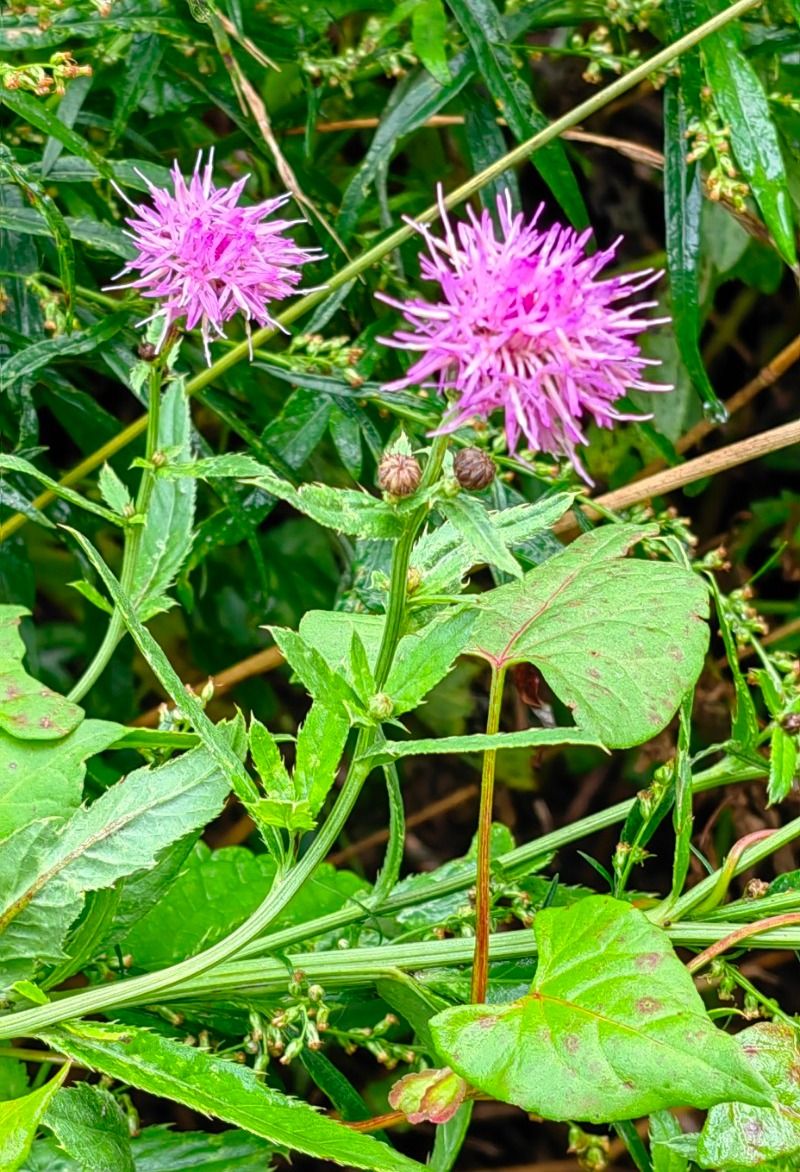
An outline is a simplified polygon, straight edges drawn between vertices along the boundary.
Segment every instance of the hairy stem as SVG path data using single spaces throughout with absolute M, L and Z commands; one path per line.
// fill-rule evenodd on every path
M 120 587 L 126 595 L 131 596 L 135 577 L 147 511 L 155 484 L 155 473 L 153 467 L 144 467 L 142 471 L 136 502 L 136 513 L 140 523 L 129 526 L 125 534 L 123 561 L 120 577 Z M 100 677 L 125 632 L 125 624 L 119 607 L 115 606 L 102 641 L 97 651 L 81 677 L 70 691 L 68 698 L 74 701 L 82 699 Z M 163 357 L 161 361 L 154 362 L 149 375 L 147 428 L 145 452 L 145 458 L 151 462 L 158 446 Z
M 452 192 L 445 201 L 446 207 L 451 208 L 466 200 L 502 174 L 638 85 L 650 75 L 663 69 L 710 34 L 757 6 L 760 0 L 739 0 L 610 84 L 530 138 L 516 147 Z M 298 300 L 277 319 L 281 326 L 286 326 L 315 307 L 328 296 L 397 248 L 413 234 L 414 228 L 403 226 L 334 274 L 324 289 L 315 291 Z M 146 417 L 141 417 L 72 469 L 60 481 L 65 485 L 75 484 L 107 459 L 140 435 L 146 428 Z M 242 342 L 187 383 L 187 393 L 191 395 L 219 379 L 220 375 L 250 355 L 249 342 Z M 0 541 L 17 531 L 28 519 L 25 514 L 18 513 L 0 525 Z M 274 335 L 275 329 L 257 330 L 252 337 L 252 345 L 258 347 Z M 417 217 L 418 222 L 433 222 L 439 214 L 438 205 L 432 205 Z M 40 509 L 52 502 L 54 495 L 49 490 L 36 497 L 33 504 Z
M 471 990 L 471 1001 L 476 1004 L 485 1002 L 488 979 L 491 908 L 491 833 L 496 761 L 496 750 L 487 750 L 484 754 L 483 761 L 478 831 L 477 868 L 475 906 L 475 943 Z M 489 735 L 497 733 L 499 729 L 505 668 L 499 667 L 492 670 L 486 730 Z

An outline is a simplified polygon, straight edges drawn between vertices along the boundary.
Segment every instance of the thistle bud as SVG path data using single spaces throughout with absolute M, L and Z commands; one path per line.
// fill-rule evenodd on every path
M 453 468 L 456 479 L 462 488 L 476 491 L 486 488 L 493 480 L 495 476 L 495 466 L 490 456 L 479 448 L 470 447 L 459 450 L 453 460 Z
M 421 469 L 419 463 L 413 456 L 393 452 L 385 455 L 380 462 L 378 469 L 378 484 L 381 489 L 397 497 L 405 497 L 410 495 L 418 488 L 421 477 Z
M 144 341 L 139 344 L 137 353 L 139 358 L 143 361 L 148 362 L 152 362 L 156 357 L 157 353 L 156 348 L 151 342 Z

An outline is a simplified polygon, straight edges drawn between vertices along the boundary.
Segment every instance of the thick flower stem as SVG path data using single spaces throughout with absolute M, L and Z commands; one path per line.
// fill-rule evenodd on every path
M 55 1003 L 42 1006 L 0 1019 L 0 1036 L 6 1037 L 35 1032 L 65 1019 L 120 1007 L 125 1004 L 146 1004 L 157 999 L 158 994 L 169 991 L 231 958 L 261 934 L 309 879 L 333 847 L 355 804 L 372 766 L 365 757 L 374 733 L 369 727 L 360 730 L 346 778 L 330 813 L 305 854 L 290 870 L 281 872 L 264 900 L 245 922 L 223 940 L 195 956 L 161 971 L 96 988 L 69 998 L 69 1005 Z M 386 619 L 376 665 L 376 681 L 379 688 L 385 682 L 400 638 L 406 608 L 408 567 L 415 536 L 428 513 L 428 505 L 421 505 L 410 518 L 407 529 L 395 546 Z M 434 441 L 420 489 L 428 488 L 439 475 L 447 446 L 447 437 L 440 437 Z
M 155 474 L 152 467 L 144 467 L 142 473 L 136 503 L 137 523 L 130 526 L 126 531 L 120 586 L 125 595 L 131 596 L 135 578 L 144 525 L 155 482 Z M 115 607 L 100 646 L 81 677 L 71 690 L 68 698 L 74 701 L 82 699 L 102 674 L 125 632 L 125 624 L 119 609 Z M 157 450 L 160 418 L 161 391 L 164 355 L 151 367 L 148 386 L 148 407 L 145 458 L 150 462 Z
M 471 1001 L 477 1004 L 485 1001 L 488 979 L 490 923 L 491 917 L 491 897 L 490 884 L 491 862 L 491 835 L 496 757 L 496 750 L 486 750 L 483 759 L 478 835 L 475 908 L 476 930 L 471 990 Z M 502 667 L 493 669 L 490 690 L 486 732 L 490 735 L 497 733 L 499 729 L 505 671 Z

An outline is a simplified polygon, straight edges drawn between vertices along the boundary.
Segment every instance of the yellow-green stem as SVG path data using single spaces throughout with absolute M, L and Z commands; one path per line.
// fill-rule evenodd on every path
M 491 832 L 496 762 L 496 750 L 488 750 L 484 753 L 483 762 L 479 816 L 475 907 L 476 931 L 471 990 L 471 1001 L 476 1004 L 485 1002 L 488 979 L 490 926 L 491 918 Z M 490 690 L 486 732 L 490 735 L 497 733 L 499 729 L 505 671 L 505 667 L 493 668 Z

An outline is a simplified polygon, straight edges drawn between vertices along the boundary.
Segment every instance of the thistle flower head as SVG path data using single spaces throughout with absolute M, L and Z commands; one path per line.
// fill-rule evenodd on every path
M 290 199 L 288 193 L 254 206 L 238 206 L 247 176 L 227 188 L 216 188 L 212 181 L 213 151 L 201 173 L 201 154 L 188 185 L 175 162 L 172 173 L 173 191 L 157 187 L 145 178 L 153 206 L 129 203 L 135 214 L 126 221 L 138 253 L 117 276 L 139 274 L 124 286 L 139 290 L 141 296 L 159 301 L 159 308 L 140 325 L 159 318 L 164 322 L 158 349 L 172 326 L 183 319 L 186 330 L 200 326 L 206 357 L 210 364 L 210 341 L 224 335 L 224 324 L 241 311 L 249 329 L 252 319 L 262 326 L 277 326 L 268 309 L 269 303 L 284 299 L 295 290 L 301 278 L 299 267 L 320 258 L 318 251 L 301 249 L 284 231 L 295 222 L 269 218 Z
M 508 191 L 497 200 L 499 234 L 487 210 L 478 216 L 469 208 L 469 220 L 452 227 L 439 194 L 444 236 L 437 238 L 425 224 L 412 225 L 423 235 L 428 251 L 421 259 L 421 277 L 439 285 L 440 295 L 434 304 L 418 298 L 402 303 L 380 294 L 381 299 L 400 310 L 412 329 L 399 330 L 384 343 L 420 354 L 404 378 L 389 384 L 387 390 L 431 384 L 452 401 L 438 433 L 453 431 L 477 417 L 487 419 L 495 410 L 503 412 L 508 451 L 513 454 L 522 446 L 534 451 L 567 456 L 584 479 L 589 481 L 575 448 L 587 442 L 584 427 L 588 418 L 607 428 L 619 420 L 647 418 L 618 412 L 614 405 L 629 389 L 669 391 L 670 387 L 643 381 L 644 368 L 658 363 L 642 356 L 636 337 L 650 326 L 669 319 L 645 319 L 641 312 L 657 303 L 619 304 L 654 282 L 662 274 L 650 270 L 599 280 L 599 273 L 613 258 L 620 241 L 590 256 L 584 252 L 591 230 L 580 233 L 557 224 L 543 231 L 536 228 L 542 206 L 528 223 L 522 214 L 513 215 Z

